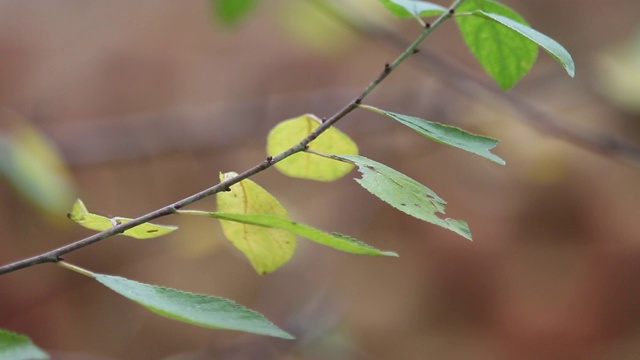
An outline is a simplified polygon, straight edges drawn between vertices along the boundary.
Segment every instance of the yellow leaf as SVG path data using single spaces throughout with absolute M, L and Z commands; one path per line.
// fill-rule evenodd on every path
M 275 167 L 286 175 L 293 177 L 322 181 L 333 181 L 342 177 L 353 169 L 353 165 L 304 152 L 295 154 L 276 164 Z M 270 156 L 274 156 L 296 144 L 319 126 L 320 121 L 315 115 L 306 114 L 301 116 L 281 122 L 272 129 L 268 136 L 267 143 L 267 151 Z M 319 137 L 309 144 L 309 149 L 325 153 L 340 155 L 355 155 L 359 152 L 356 143 L 338 129 L 332 127 L 323 133 Z
M 68 215 L 69 219 L 86 228 L 97 231 L 103 231 L 121 223 L 127 223 L 133 219 L 121 217 L 108 218 L 104 216 L 90 213 L 82 201 L 77 199 Z M 144 223 L 127 230 L 122 234 L 137 239 L 145 239 L 158 237 L 169 233 L 177 229 L 177 226 L 159 225 L 151 223 Z
M 227 239 L 237 248 L 247 256 L 255 270 L 260 274 L 266 274 L 275 270 L 288 261 L 293 255 L 296 245 L 296 239 L 295 235 L 287 231 L 221 220 L 222 230 Z M 271 194 L 251 180 L 244 180 L 232 186 L 228 192 L 217 193 L 217 207 L 220 212 L 243 214 L 268 214 L 290 219 L 285 209 Z M 238 174 L 230 172 L 221 175 L 221 181 L 235 176 Z

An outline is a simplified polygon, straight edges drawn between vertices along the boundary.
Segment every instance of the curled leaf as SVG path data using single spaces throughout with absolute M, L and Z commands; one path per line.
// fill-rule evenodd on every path
M 131 218 L 117 217 L 109 218 L 104 216 L 90 213 L 82 201 L 77 199 L 68 215 L 69 219 L 86 228 L 97 231 L 103 231 L 121 223 L 125 223 L 132 220 Z M 158 237 L 173 232 L 178 227 L 167 225 L 161 225 L 150 223 L 145 223 L 124 231 L 123 235 L 139 239 L 145 239 Z

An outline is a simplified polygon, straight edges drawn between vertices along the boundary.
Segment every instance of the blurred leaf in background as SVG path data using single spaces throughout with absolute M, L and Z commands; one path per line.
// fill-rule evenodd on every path
M 60 153 L 47 137 L 25 119 L 18 115 L 7 111 L 1 111 L 0 115 L 3 124 L 10 124 L 0 131 L 0 174 L 15 190 L 20 196 L 35 206 L 45 214 L 58 216 L 62 218 L 75 199 L 75 188 L 70 174 Z
M 640 114 L 640 28 L 633 37 L 607 50 L 598 58 L 597 69 L 597 88 L 600 93 L 610 101 L 623 110 L 635 114 Z
M 210 0 L 210 5 L 212 9 L 214 18 L 220 23 L 226 26 L 232 26 L 236 25 L 245 19 L 258 4 L 258 0 Z
M 319 1 L 303 1 L 296 0 L 284 2 L 278 14 L 278 24 L 299 44 L 321 54 L 330 55 L 346 49 L 356 38 L 355 33 L 339 18 L 332 14 L 333 10 L 333 6 L 332 2 Z

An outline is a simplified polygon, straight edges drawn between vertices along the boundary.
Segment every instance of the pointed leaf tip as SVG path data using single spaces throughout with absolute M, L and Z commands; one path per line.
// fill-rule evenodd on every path
M 570 77 L 575 77 L 575 64 L 570 54 L 563 46 L 553 39 L 528 26 L 501 15 L 490 13 L 483 11 L 478 11 L 477 14 L 485 18 L 495 21 L 516 32 L 541 47 L 562 65 Z
M 504 160 L 490 151 L 498 144 L 498 140 L 488 137 L 474 134 L 453 126 L 443 124 L 429 121 L 416 117 L 392 112 L 367 106 L 362 107 L 389 117 L 395 120 L 432 140 L 455 147 L 480 156 L 502 165 L 506 164 Z

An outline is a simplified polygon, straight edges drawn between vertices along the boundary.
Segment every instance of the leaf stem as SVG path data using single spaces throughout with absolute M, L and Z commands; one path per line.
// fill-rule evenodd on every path
M 232 178 L 226 180 L 183 199 L 126 222 L 72 243 L 44 253 L 5 265 L 0 266 L 0 275 L 44 263 L 57 263 L 61 262 L 61 256 L 122 233 L 127 230 L 139 225 L 161 217 L 176 213 L 179 209 L 222 191 L 237 183 L 269 168 L 275 164 L 296 153 L 306 150 L 309 144 L 325 131 L 356 108 L 377 86 L 403 62 L 414 53 L 418 46 L 441 24 L 452 16 L 456 8 L 466 0 L 455 0 L 446 12 L 441 15 L 431 24 L 427 24 L 424 29 L 414 42 L 407 47 L 392 63 L 386 64 L 382 72 L 353 100 L 325 121 L 306 137 L 297 144 L 277 155 L 269 158 Z
M 64 261 L 58 261 L 57 264 L 58 265 L 62 267 L 92 278 L 96 275 L 92 272 L 83 268 L 76 266 Z

